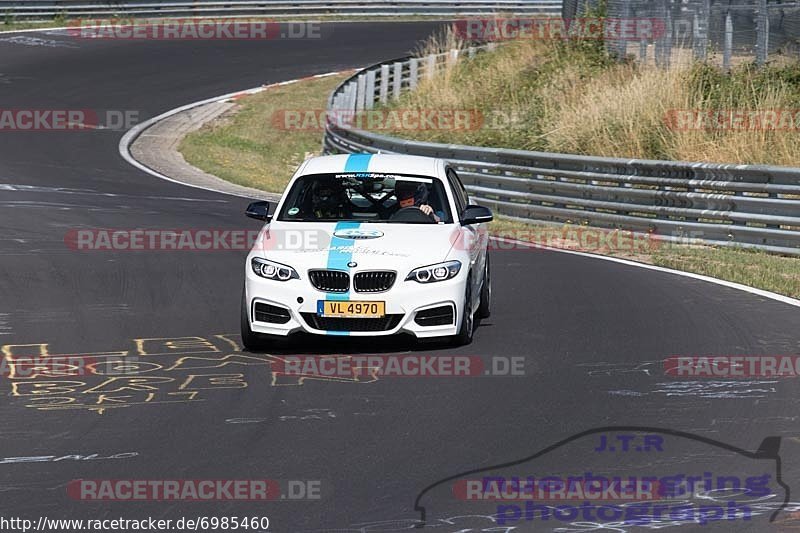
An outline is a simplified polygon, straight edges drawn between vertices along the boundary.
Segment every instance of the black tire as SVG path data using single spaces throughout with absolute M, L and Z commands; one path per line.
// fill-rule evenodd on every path
M 243 290 L 242 294 L 241 309 L 241 335 L 243 347 L 247 351 L 255 351 L 264 348 L 265 342 L 264 336 L 257 334 L 251 330 L 249 320 L 249 311 L 246 299 L 245 291 Z
M 451 344 L 454 346 L 465 346 L 471 344 L 473 339 L 474 327 L 474 312 L 471 301 L 472 300 L 471 289 L 472 282 L 470 276 L 467 281 L 467 283 L 463 313 L 462 323 L 458 334 L 453 337 Z
M 490 259 L 488 253 L 487 253 L 483 283 L 481 287 L 480 302 L 476 314 L 479 319 L 485 319 L 490 317 L 491 313 L 491 301 L 492 295 L 491 276 Z

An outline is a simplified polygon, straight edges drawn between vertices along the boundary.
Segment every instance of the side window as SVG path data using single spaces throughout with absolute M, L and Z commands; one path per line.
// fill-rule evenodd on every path
M 454 197 L 459 214 L 465 209 L 468 203 L 468 198 L 465 190 L 458 177 L 452 169 L 448 167 L 447 172 L 447 176 L 450 187 L 453 192 Z

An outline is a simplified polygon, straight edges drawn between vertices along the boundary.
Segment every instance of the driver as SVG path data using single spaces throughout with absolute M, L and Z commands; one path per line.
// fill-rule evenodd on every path
M 425 184 L 405 181 L 398 181 L 395 185 L 395 195 L 397 198 L 399 208 L 415 207 L 421 210 L 425 214 L 433 218 L 437 223 L 441 222 L 441 218 L 428 203 L 428 190 Z
M 348 202 L 344 190 L 334 182 L 315 181 L 312 186 L 312 211 L 315 217 L 319 219 L 337 219 L 335 220 L 350 218 L 346 205 Z

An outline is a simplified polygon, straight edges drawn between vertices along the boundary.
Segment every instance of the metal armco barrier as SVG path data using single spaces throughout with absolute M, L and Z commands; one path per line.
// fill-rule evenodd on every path
M 360 71 L 341 84 L 330 96 L 324 143 L 325 153 L 400 153 L 443 158 L 453 162 L 475 202 L 491 208 L 498 214 L 518 219 L 581 224 L 653 233 L 669 240 L 693 240 L 717 245 L 753 248 L 769 252 L 800 256 L 800 168 L 621 159 L 432 143 L 401 139 L 356 129 L 330 117 L 352 114 L 397 97 L 463 54 L 474 55 L 482 50 L 472 48 L 423 58 L 406 58 L 385 62 Z
M 559 16 L 562 8 L 562 0 L 497 0 L 493 1 L 475 0 L 291 0 L 194 0 L 190 1 L 168 0 L 115 1 L 79 0 L 0 0 L 0 16 L 20 20 L 48 20 L 56 17 L 75 18 L 149 17 L 156 18 L 181 17 L 204 17 L 330 15 L 472 15 L 492 13 L 508 13 Z

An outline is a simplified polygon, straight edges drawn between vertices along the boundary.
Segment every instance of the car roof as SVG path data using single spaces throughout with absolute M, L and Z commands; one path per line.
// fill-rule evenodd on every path
M 440 177 L 441 159 L 409 155 L 387 154 L 342 154 L 316 157 L 308 160 L 301 169 L 300 175 L 351 172 L 367 172 L 405 174 L 434 177 Z

